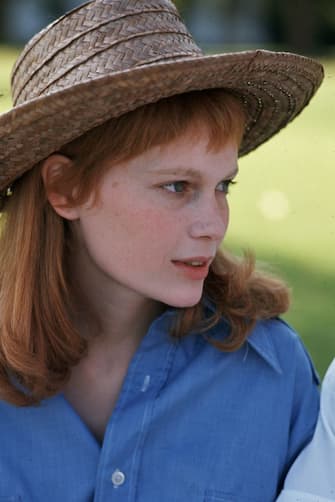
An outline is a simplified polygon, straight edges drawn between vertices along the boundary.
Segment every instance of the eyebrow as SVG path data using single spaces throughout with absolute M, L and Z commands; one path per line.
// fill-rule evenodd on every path
M 186 168 L 182 166 L 171 169 L 165 169 L 155 170 L 155 174 L 171 175 L 176 176 L 184 176 L 191 177 L 195 179 L 201 179 L 202 177 L 202 173 L 192 168 Z M 235 177 L 238 173 L 239 170 L 237 165 L 236 165 L 231 172 L 227 173 L 226 179 Z

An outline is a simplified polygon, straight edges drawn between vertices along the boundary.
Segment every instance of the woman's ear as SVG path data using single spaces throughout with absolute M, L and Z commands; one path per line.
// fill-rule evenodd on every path
M 66 156 L 59 154 L 52 154 L 42 163 L 41 173 L 47 196 L 49 202 L 57 214 L 66 219 L 70 220 L 74 220 L 78 218 L 77 206 L 69 204 L 68 196 L 64 193 L 62 193 L 53 189 L 53 182 L 64 169 L 68 169 L 73 162 Z

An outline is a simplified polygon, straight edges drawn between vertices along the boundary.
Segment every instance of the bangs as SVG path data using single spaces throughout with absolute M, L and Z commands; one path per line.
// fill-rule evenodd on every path
M 75 190 L 76 196 L 72 203 L 80 203 L 86 200 L 90 194 L 98 191 L 100 182 L 104 173 L 114 165 L 131 159 L 156 146 L 165 145 L 180 137 L 187 132 L 192 132 L 195 142 L 205 126 L 208 132 L 208 150 L 217 151 L 224 146 L 226 142 L 233 139 L 238 146 L 242 140 L 245 124 L 245 118 L 243 105 L 239 98 L 221 89 L 212 90 L 199 91 L 173 96 L 142 107 L 116 118 L 111 119 L 62 147 L 58 153 L 65 155 L 74 162 L 70 168 L 54 180 L 54 189 L 64 193 L 71 202 Z

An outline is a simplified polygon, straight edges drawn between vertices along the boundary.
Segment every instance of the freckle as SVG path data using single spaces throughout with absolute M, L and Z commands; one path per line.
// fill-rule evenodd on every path
M 112 188 L 115 188 L 119 186 L 119 182 L 118 181 L 114 181 L 112 184 Z

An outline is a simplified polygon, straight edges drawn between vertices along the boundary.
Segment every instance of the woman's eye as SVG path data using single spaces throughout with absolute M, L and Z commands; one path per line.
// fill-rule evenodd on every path
M 219 183 L 217 189 L 222 192 L 226 194 L 228 194 L 232 185 L 236 184 L 236 181 L 229 179 L 231 180 L 224 180 Z
M 163 185 L 163 188 L 170 192 L 177 193 L 182 193 L 186 190 L 187 182 L 183 181 L 178 181 L 169 183 Z

